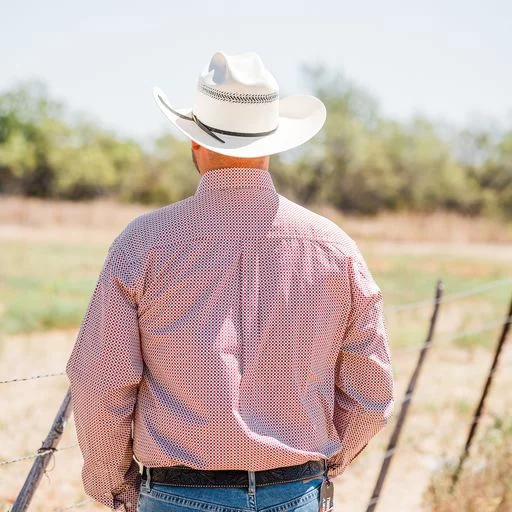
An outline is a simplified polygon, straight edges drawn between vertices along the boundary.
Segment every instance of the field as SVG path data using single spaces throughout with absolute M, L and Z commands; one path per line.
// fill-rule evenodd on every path
M 311 208 L 335 221 L 356 240 L 384 294 L 387 324 L 392 346 L 398 396 L 402 396 L 427 330 L 436 280 L 442 277 L 446 295 L 498 282 L 487 290 L 443 304 L 434 342 L 428 356 L 379 504 L 379 511 L 422 511 L 421 501 L 431 473 L 447 457 L 456 458 L 463 445 L 470 419 L 492 359 L 492 353 L 512 292 L 512 228 L 487 219 L 467 219 L 446 214 L 416 215 L 386 215 L 371 219 L 349 218 L 319 206 Z M 9 198 L 0 200 L 0 380 L 63 371 L 109 244 L 130 220 L 148 209 L 102 201 L 78 204 Z M 67 387 L 66 376 L 3 384 L 0 403 L 4 413 L 0 420 L 0 460 L 8 460 L 35 453 L 44 438 Z M 371 493 L 385 447 L 393 426 L 393 421 L 372 442 L 348 470 L 335 481 L 335 502 L 338 510 L 355 512 L 363 510 Z M 81 456 L 77 447 L 57 453 L 41 483 L 31 510 L 48 511 L 85 499 L 80 482 Z M 483 422 L 484 426 L 512 408 L 512 348 L 507 343 L 496 375 Z M 0 485 L 0 510 L 6 510 L 20 489 L 32 460 L 2 466 Z M 61 448 L 76 443 L 72 417 L 61 442 Z M 102 507 L 87 504 L 78 510 L 106 510 Z M 427 301 L 415 307 L 399 307 L 417 301 Z

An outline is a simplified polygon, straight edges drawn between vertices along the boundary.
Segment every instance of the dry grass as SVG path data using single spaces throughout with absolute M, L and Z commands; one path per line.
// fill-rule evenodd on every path
M 510 244 L 512 240 L 512 223 L 488 218 L 471 218 L 452 213 L 438 212 L 429 214 L 407 213 L 384 213 L 374 217 L 358 217 L 345 215 L 326 205 L 311 205 L 311 209 L 331 219 L 342 227 L 354 238 L 361 241 L 398 242 L 408 243 L 423 242 L 448 242 L 452 244 Z M 19 232 L 21 236 L 36 236 L 44 227 L 46 240 L 52 234 L 57 237 L 63 233 L 74 238 L 69 228 L 81 227 L 97 239 L 103 240 L 103 234 L 120 231 L 131 219 L 143 213 L 158 208 L 139 205 L 129 205 L 110 200 L 103 199 L 78 203 L 70 201 L 48 201 L 35 198 L 0 196 L 0 219 L 4 232 L 11 227 Z
M 328 206 L 319 205 L 311 208 L 334 221 L 341 226 L 353 237 L 359 240 L 373 240 L 393 242 L 447 242 L 455 244 L 491 243 L 496 244 L 506 244 L 512 242 L 512 222 L 506 222 L 490 218 L 473 218 L 454 213 L 440 212 L 428 213 L 383 213 L 375 217 L 362 218 L 345 215 Z
M 512 432 L 509 426 L 499 425 L 488 430 L 485 437 L 472 451 L 471 457 L 467 459 L 455 488 L 451 491 L 451 479 L 456 463 L 448 462 L 440 471 L 436 472 L 425 494 L 425 505 L 433 512 L 457 512 L 462 510 L 470 512 L 506 512 L 512 510 Z
M 60 201 L 47 201 L 36 198 L 10 197 L 0 196 L 0 239 L 19 240 L 31 240 L 60 241 L 65 240 L 69 243 L 81 243 L 85 240 L 94 243 L 106 243 L 112 240 L 113 236 L 121 231 L 131 219 L 150 209 L 139 205 L 130 205 L 104 200 L 99 200 L 84 202 Z
M 41 228 L 49 226 L 72 226 L 87 227 L 93 229 L 101 229 L 106 227 L 110 228 L 123 225 L 132 218 L 150 209 L 139 205 L 129 205 L 103 199 L 83 202 L 65 201 L 51 201 L 34 198 L 29 198 L 13 196 L 0 196 L 0 224 L 13 224 L 17 226 L 29 226 Z

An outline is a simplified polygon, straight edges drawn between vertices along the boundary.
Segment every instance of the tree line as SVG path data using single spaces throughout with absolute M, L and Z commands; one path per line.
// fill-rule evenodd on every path
M 384 115 L 374 97 L 340 73 L 334 73 L 321 67 L 304 66 L 303 72 L 314 94 L 322 99 L 327 106 L 328 116 L 323 130 L 305 146 L 271 158 L 271 171 L 280 193 L 303 204 L 322 202 L 349 213 L 373 214 L 386 210 L 403 210 L 423 212 L 442 209 L 470 215 L 490 215 L 512 219 L 512 126 L 504 129 L 488 123 L 460 128 L 436 123 L 424 116 L 416 116 L 406 121 L 399 121 Z M 101 197 L 114 197 L 121 201 L 160 205 L 177 201 L 194 193 L 199 176 L 192 163 L 189 143 L 173 137 L 172 129 L 153 140 L 148 149 L 135 140 L 121 136 L 81 114 L 71 113 L 66 105 L 52 97 L 43 81 L 20 82 L 0 94 L 0 193 L 79 200 Z

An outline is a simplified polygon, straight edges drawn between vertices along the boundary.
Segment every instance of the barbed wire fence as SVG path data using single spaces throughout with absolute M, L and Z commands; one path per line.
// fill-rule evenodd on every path
M 47 453 L 53 453 L 62 451 L 73 448 L 78 447 L 78 443 L 59 448 L 53 448 L 45 450 L 42 450 L 32 455 L 25 456 L 5 461 L 0 461 L 0 465 L 10 464 L 26 460 L 34 459 L 43 455 Z
M 509 285 L 512 285 L 512 277 L 507 277 L 465 289 L 442 297 L 438 300 L 444 304 L 458 301 L 471 296 L 487 292 L 487 291 Z M 392 305 L 385 308 L 385 311 L 392 313 L 414 309 L 425 307 L 429 307 L 433 304 L 431 300 L 426 299 L 424 300 L 416 301 L 404 304 Z
M 384 483 L 394 454 L 397 446 L 399 437 L 404 424 L 406 415 L 411 402 L 417 380 L 425 355 L 433 340 L 432 332 L 435 325 L 439 306 L 442 302 L 439 283 L 438 284 L 436 298 L 428 335 L 426 341 L 421 350 L 418 362 L 413 372 L 407 389 L 403 397 L 398 418 L 387 446 L 373 492 L 368 503 L 366 512 L 373 512 L 377 506 Z M 455 471 L 452 476 L 452 480 L 449 493 L 452 493 L 462 470 L 463 465 L 469 454 L 472 439 L 483 413 L 485 401 L 488 395 L 492 380 L 496 371 L 497 365 L 512 322 L 512 296 L 511 298 L 506 317 L 500 324 L 502 329 L 494 355 L 492 366 L 488 372 L 486 382 L 476 410 L 473 416 L 467 440 Z M 476 332 L 482 332 L 488 329 L 488 326 L 476 330 Z M 492 326 L 497 326 L 495 321 Z
M 408 386 L 404 395 L 398 417 L 391 435 L 374 489 L 366 510 L 366 512 L 373 512 L 377 505 L 383 485 L 389 469 L 407 414 L 421 370 L 424 364 L 426 356 L 434 338 L 434 330 L 436 325 L 443 292 L 443 282 L 439 280 L 436 286 L 434 305 L 426 339 L 419 353 L 418 360 L 409 380 Z
M 57 449 L 65 425 L 71 412 L 71 399 L 69 386 L 66 394 L 60 406 L 54 421 L 46 438 L 37 452 L 33 454 L 19 457 L 9 460 L 0 461 L 0 466 L 5 466 L 34 458 L 34 463 L 10 512 L 26 512 L 50 459 L 55 453 L 79 447 L 78 442 Z M 437 294 L 434 301 L 426 299 L 402 304 L 398 304 L 385 307 L 385 314 L 393 314 L 432 306 L 436 308 L 443 304 L 454 302 L 498 288 L 512 285 L 512 277 L 497 280 L 446 295 Z M 493 320 L 475 328 L 464 331 L 447 331 L 441 332 L 436 335 L 438 345 L 440 340 L 445 343 L 458 339 L 482 333 L 497 327 L 502 327 L 512 322 L 512 316 Z M 54 377 L 64 376 L 67 372 L 63 371 L 1 380 L 0 384 L 10 384 Z M 424 353 L 434 341 L 431 335 L 421 347 L 398 347 L 393 349 L 393 353 Z M 63 507 L 54 508 L 52 512 L 61 512 L 78 508 L 96 501 L 90 497 Z M 392 450 L 388 449 L 383 457 L 385 462 L 396 451 L 396 445 Z M 373 511 L 377 503 L 374 495 L 370 501 Z

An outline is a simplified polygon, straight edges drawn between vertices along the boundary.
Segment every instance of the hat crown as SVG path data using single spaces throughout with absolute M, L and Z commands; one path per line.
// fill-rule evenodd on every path
M 276 80 L 272 74 L 265 68 L 259 55 L 253 52 L 246 52 L 238 55 L 230 56 L 222 52 L 216 52 L 211 59 L 209 66 L 202 73 L 200 80 L 207 85 L 224 90 L 240 91 L 258 93 L 278 92 L 279 88 Z
M 204 69 L 199 78 L 193 109 L 194 113 L 201 122 L 210 127 L 227 132 L 243 134 L 263 134 L 277 129 L 279 111 L 279 90 L 277 82 L 273 76 L 265 67 L 259 55 L 253 52 L 247 52 L 231 56 L 223 52 L 216 52 L 212 57 L 208 66 Z

